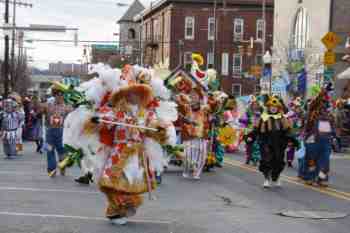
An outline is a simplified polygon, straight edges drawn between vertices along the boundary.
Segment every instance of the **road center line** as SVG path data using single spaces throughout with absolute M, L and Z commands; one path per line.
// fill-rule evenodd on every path
M 7 212 L 6 212 L 0 212 L 0 215 L 5 216 L 11 216 L 30 217 L 50 218 L 67 219 L 87 220 L 100 221 L 109 221 L 107 218 L 99 217 L 76 216 L 64 215 L 48 214 L 28 213 Z M 128 222 L 135 223 L 144 223 L 161 224 L 165 224 L 169 225 L 173 223 L 172 221 L 154 220 L 141 219 L 137 219 L 131 218 Z
M 48 189 L 32 188 L 14 187 L 0 187 L 0 190 L 5 191 L 22 191 L 39 192 L 53 192 L 70 193 L 87 194 L 100 194 L 100 192 L 94 191 L 84 191 L 72 190 L 54 189 Z
M 348 201 L 350 201 L 350 193 L 348 193 L 328 188 L 319 188 L 308 185 L 305 184 L 299 181 L 295 178 L 283 175 L 282 176 L 282 180 L 299 186 L 302 186 L 308 189 L 330 196 L 340 199 Z M 225 164 L 235 167 L 236 167 L 255 173 L 259 173 L 259 171 L 252 167 L 246 166 L 245 166 L 239 162 L 232 160 L 227 160 L 226 159 Z

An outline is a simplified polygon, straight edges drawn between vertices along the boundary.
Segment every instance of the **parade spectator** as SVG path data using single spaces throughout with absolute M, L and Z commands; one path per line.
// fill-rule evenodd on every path
M 42 125 L 42 115 L 38 106 L 40 105 L 38 99 L 35 95 L 31 97 L 26 97 L 25 100 L 24 104 L 25 114 L 26 118 L 25 123 L 24 137 L 26 140 L 35 142 L 37 147 L 36 150 L 38 153 L 42 153 L 43 140 Z
M 57 170 L 57 165 L 56 152 L 60 161 L 64 160 L 64 155 L 65 153 L 63 143 L 63 124 L 65 118 L 72 109 L 70 106 L 65 105 L 63 93 L 56 89 L 52 87 L 52 94 L 54 98 L 53 100 L 47 103 L 41 104 L 41 113 L 45 115 L 46 138 L 47 150 L 47 161 L 48 165 L 47 169 L 49 177 L 55 177 Z M 60 168 L 60 174 L 65 176 L 65 170 Z
M 332 150 L 332 142 L 335 136 L 335 122 L 331 111 L 331 107 L 327 90 L 323 90 L 319 96 L 315 100 L 310 103 L 305 131 L 305 143 L 306 147 L 304 179 L 306 183 L 311 185 L 315 182 L 321 186 L 328 186 L 330 166 L 330 158 Z
M 17 105 L 16 101 L 10 98 L 5 100 L 3 104 L 4 110 L 1 115 L 0 120 L 1 124 L 1 135 L 3 139 L 3 148 L 7 159 L 11 159 L 17 155 L 17 148 L 18 130 L 21 126 L 21 123 L 24 119 L 24 114 L 21 113 L 23 112 L 17 111 Z

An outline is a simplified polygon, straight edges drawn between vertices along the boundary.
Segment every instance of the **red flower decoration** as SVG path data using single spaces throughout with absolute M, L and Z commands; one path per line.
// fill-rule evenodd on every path
M 115 156 L 111 156 L 111 160 L 113 165 L 117 164 L 119 162 L 119 158 L 118 157 L 114 155 Z
M 118 111 L 116 114 L 116 118 L 119 120 L 124 119 L 125 115 L 125 113 L 121 111 Z
M 111 111 L 111 108 L 105 105 L 105 106 L 100 107 L 98 111 L 101 113 L 107 113 Z
M 158 100 L 154 98 L 148 105 L 147 108 L 154 109 L 159 107 L 160 105 L 160 104 L 159 100 Z
M 112 175 L 112 170 L 109 168 L 108 167 L 105 171 L 105 174 L 109 177 L 113 176 Z
M 117 139 L 120 140 L 125 140 L 126 138 L 126 130 L 124 129 L 119 129 L 121 130 L 117 130 Z
M 105 94 L 102 100 L 100 105 L 101 107 L 106 105 L 108 102 L 111 96 L 111 92 L 107 92 L 107 94 Z

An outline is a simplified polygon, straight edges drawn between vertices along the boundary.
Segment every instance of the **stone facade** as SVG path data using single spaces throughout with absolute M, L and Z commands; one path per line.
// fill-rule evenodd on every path
M 118 22 L 119 26 L 120 53 L 124 56 L 127 56 L 128 60 L 133 63 L 140 63 L 140 52 L 141 45 L 140 39 L 141 39 L 140 35 L 141 27 L 140 23 L 134 21 L 134 18 L 138 15 L 144 10 L 144 6 L 140 2 L 139 0 L 134 0 L 125 13 Z
M 120 21 L 119 26 L 120 49 L 122 55 L 123 54 L 129 56 L 134 57 L 134 59 L 130 59 L 137 63 L 139 58 L 140 58 L 140 24 L 132 22 L 121 22 Z
M 295 34 L 294 25 L 295 27 L 298 12 L 302 9 L 305 14 L 307 14 L 308 19 L 309 35 L 303 54 L 305 59 L 305 68 L 308 74 L 308 81 L 307 86 L 313 85 L 314 83 L 318 82 L 319 75 L 323 73 L 323 55 L 326 50 L 320 39 L 329 31 L 330 17 L 330 12 L 331 0 L 287 0 L 289 1 L 281 0 L 275 0 L 275 7 L 274 26 L 273 71 L 274 75 L 280 75 L 285 69 L 290 59 L 292 46 L 293 42 L 292 39 Z
M 334 67 L 337 75 L 342 72 L 349 67 L 348 63 L 342 61 L 342 58 L 346 53 L 345 47 L 346 39 L 350 32 L 350 0 L 333 0 L 332 9 L 331 27 L 331 31 L 335 32 L 342 40 L 342 41 L 336 49 L 337 64 Z M 340 97 L 343 93 L 344 86 L 348 86 L 348 80 L 344 80 L 336 79 L 336 85 L 337 93 Z

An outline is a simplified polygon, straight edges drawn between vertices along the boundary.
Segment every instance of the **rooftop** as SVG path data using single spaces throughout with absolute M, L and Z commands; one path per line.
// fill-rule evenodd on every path
M 129 7 L 125 14 L 121 17 L 117 23 L 128 22 L 133 22 L 134 17 L 144 10 L 145 8 L 140 2 L 139 0 L 135 0 Z
M 143 15 L 144 17 L 151 13 L 151 12 L 155 11 L 159 8 L 172 3 L 182 3 L 203 4 L 212 4 L 214 5 L 215 0 L 158 0 L 145 9 L 141 11 L 133 17 L 134 21 L 138 21 L 141 20 L 141 16 Z M 240 6 L 238 5 L 245 6 L 262 6 L 263 2 L 263 0 L 216 0 L 219 8 L 222 5 L 226 2 L 226 5 L 235 5 Z M 275 5 L 274 4 L 274 0 L 266 0 L 266 6 L 270 7 Z

